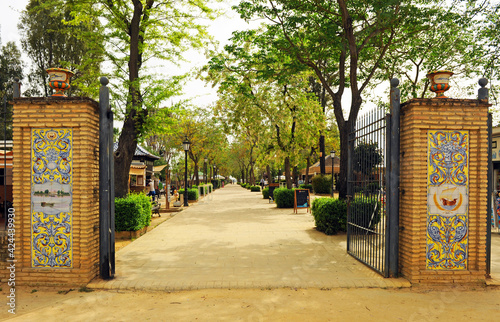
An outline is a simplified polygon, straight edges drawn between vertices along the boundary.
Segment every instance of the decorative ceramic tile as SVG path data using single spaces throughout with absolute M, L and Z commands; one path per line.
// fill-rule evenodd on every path
M 72 169 L 72 129 L 33 129 L 31 143 L 31 197 L 32 267 L 72 268 Z
M 428 182 L 427 209 L 428 213 L 427 220 L 427 252 L 426 269 L 467 269 L 468 247 L 468 204 L 469 200 L 468 189 L 468 167 L 469 135 L 468 131 L 428 131 Z

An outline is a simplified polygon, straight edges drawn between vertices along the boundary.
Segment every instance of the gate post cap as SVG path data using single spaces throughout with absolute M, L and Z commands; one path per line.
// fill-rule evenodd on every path
M 391 86 L 392 87 L 396 87 L 398 86 L 400 82 L 399 83 L 399 79 L 395 78 L 392 78 L 390 82 Z
M 478 83 L 481 87 L 485 87 L 488 83 L 488 80 L 485 78 L 480 78 L 478 82 Z
M 104 86 L 106 86 L 109 82 L 108 78 L 104 76 L 103 75 L 100 79 L 100 83 Z

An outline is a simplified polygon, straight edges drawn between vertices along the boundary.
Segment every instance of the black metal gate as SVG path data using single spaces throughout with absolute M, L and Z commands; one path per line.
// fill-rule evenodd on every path
M 393 96 L 391 104 L 394 116 L 386 113 L 384 108 L 375 109 L 360 117 L 349 137 L 348 198 L 349 198 L 347 232 L 347 249 L 348 253 L 386 277 L 398 275 L 397 261 L 398 251 L 398 222 L 399 154 L 399 92 L 396 81 L 391 81 Z
M 12 206 L 12 120 L 12 108 L 7 104 L 8 96 L 4 93 L 1 105 L 1 118 L 0 153 L 1 157 L 0 172 L 0 210 L 1 214 L 0 235 L 1 237 L 3 231 L 7 231 L 7 217 L 8 211 Z

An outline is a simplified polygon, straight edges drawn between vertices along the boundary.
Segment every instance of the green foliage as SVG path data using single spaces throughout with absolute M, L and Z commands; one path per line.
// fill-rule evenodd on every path
M 313 185 L 311 184 L 302 184 L 298 186 L 300 187 L 298 188 L 303 189 L 309 189 L 311 193 L 313 190 Z
M 152 207 L 149 197 L 142 193 L 140 194 L 130 194 L 124 198 L 115 198 L 115 227 L 116 231 L 134 231 L 142 229 L 144 227 L 149 226 L 151 218 L 151 211 Z
M 259 186 L 251 186 L 250 189 L 251 192 L 259 192 L 261 191 L 261 187 Z
M 380 221 L 381 217 L 381 204 L 377 198 L 373 197 L 363 198 L 365 197 L 354 198 L 350 205 L 351 217 L 351 222 L 361 227 L 373 230 Z
M 21 41 L 23 50 L 32 61 L 31 72 L 28 76 L 30 87 L 27 94 L 31 96 L 49 96 L 53 90 L 48 87 L 48 75 L 45 69 L 53 67 L 61 67 L 70 69 L 75 73 L 71 81 L 71 87 L 67 94 L 77 96 L 83 95 L 96 98 L 99 86 L 100 64 L 103 58 L 103 54 L 90 48 L 94 46 L 103 47 L 102 37 L 94 37 L 91 43 L 81 39 L 80 34 L 97 34 L 100 27 L 99 19 L 93 17 L 86 21 L 75 22 L 71 13 L 72 7 L 63 0 L 31 0 L 22 13 L 18 27 L 22 36 Z
M 267 187 L 262 190 L 263 199 L 269 199 L 269 187 Z
M 188 200 L 190 200 L 197 201 L 199 198 L 199 193 L 198 189 L 190 188 L 189 187 L 187 191 L 188 193 Z M 184 189 L 182 188 L 183 189 L 179 189 L 179 195 L 184 195 Z
M 339 199 L 325 198 L 317 198 L 313 200 L 311 209 L 316 225 L 316 229 L 328 235 L 333 235 L 340 231 L 346 231 L 347 219 L 347 206 L 345 201 Z
M 212 185 L 210 184 L 203 184 L 198 187 L 198 190 L 199 192 L 201 187 L 202 189 L 202 193 L 203 195 L 207 195 L 207 194 L 212 192 Z
M 273 193 L 274 199 L 278 208 L 293 208 L 294 206 L 294 189 L 280 188 L 276 188 Z
M 331 175 L 322 175 L 321 174 L 314 176 L 312 179 L 312 186 L 315 193 L 322 194 L 329 194 L 331 193 L 332 179 Z
M 21 53 L 14 42 L 7 42 L 0 50 L 0 96 L 6 98 L 8 102 L 12 101 L 12 89 L 13 81 L 15 77 L 23 78 L 23 64 L 21 58 Z M 6 123 L 6 133 L 4 133 L 3 128 L 0 132 L 0 139 L 8 139 L 12 139 L 12 105 L 7 103 L 7 114 L 2 116 L 2 121 Z
M 377 143 L 367 143 L 363 142 L 354 148 L 354 156 L 353 160 L 354 166 L 354 170 L 362 173 L 366 175 L 371 174 L 373 169 L 382 162 L 382 156 L 379 150 Z

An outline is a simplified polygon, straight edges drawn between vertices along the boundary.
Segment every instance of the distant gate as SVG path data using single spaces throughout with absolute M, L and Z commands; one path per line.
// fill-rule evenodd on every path
M 399 174 L 399 93 L 396 85 L 391 89 L 397 94 L 392 103 L 393 116 L 386 114 L 384 108 L 375 109 L 360 117 L 349 137 L 348 195 L 349 201 L 348 207 L 347 248 L 348 253 L 386 277 L 398 275 L 398 266 L 397 262 L 398 250 L 398 218 L 399 206 L 398 202 Z M 390 122 L 394 119 L 394 123 Z

